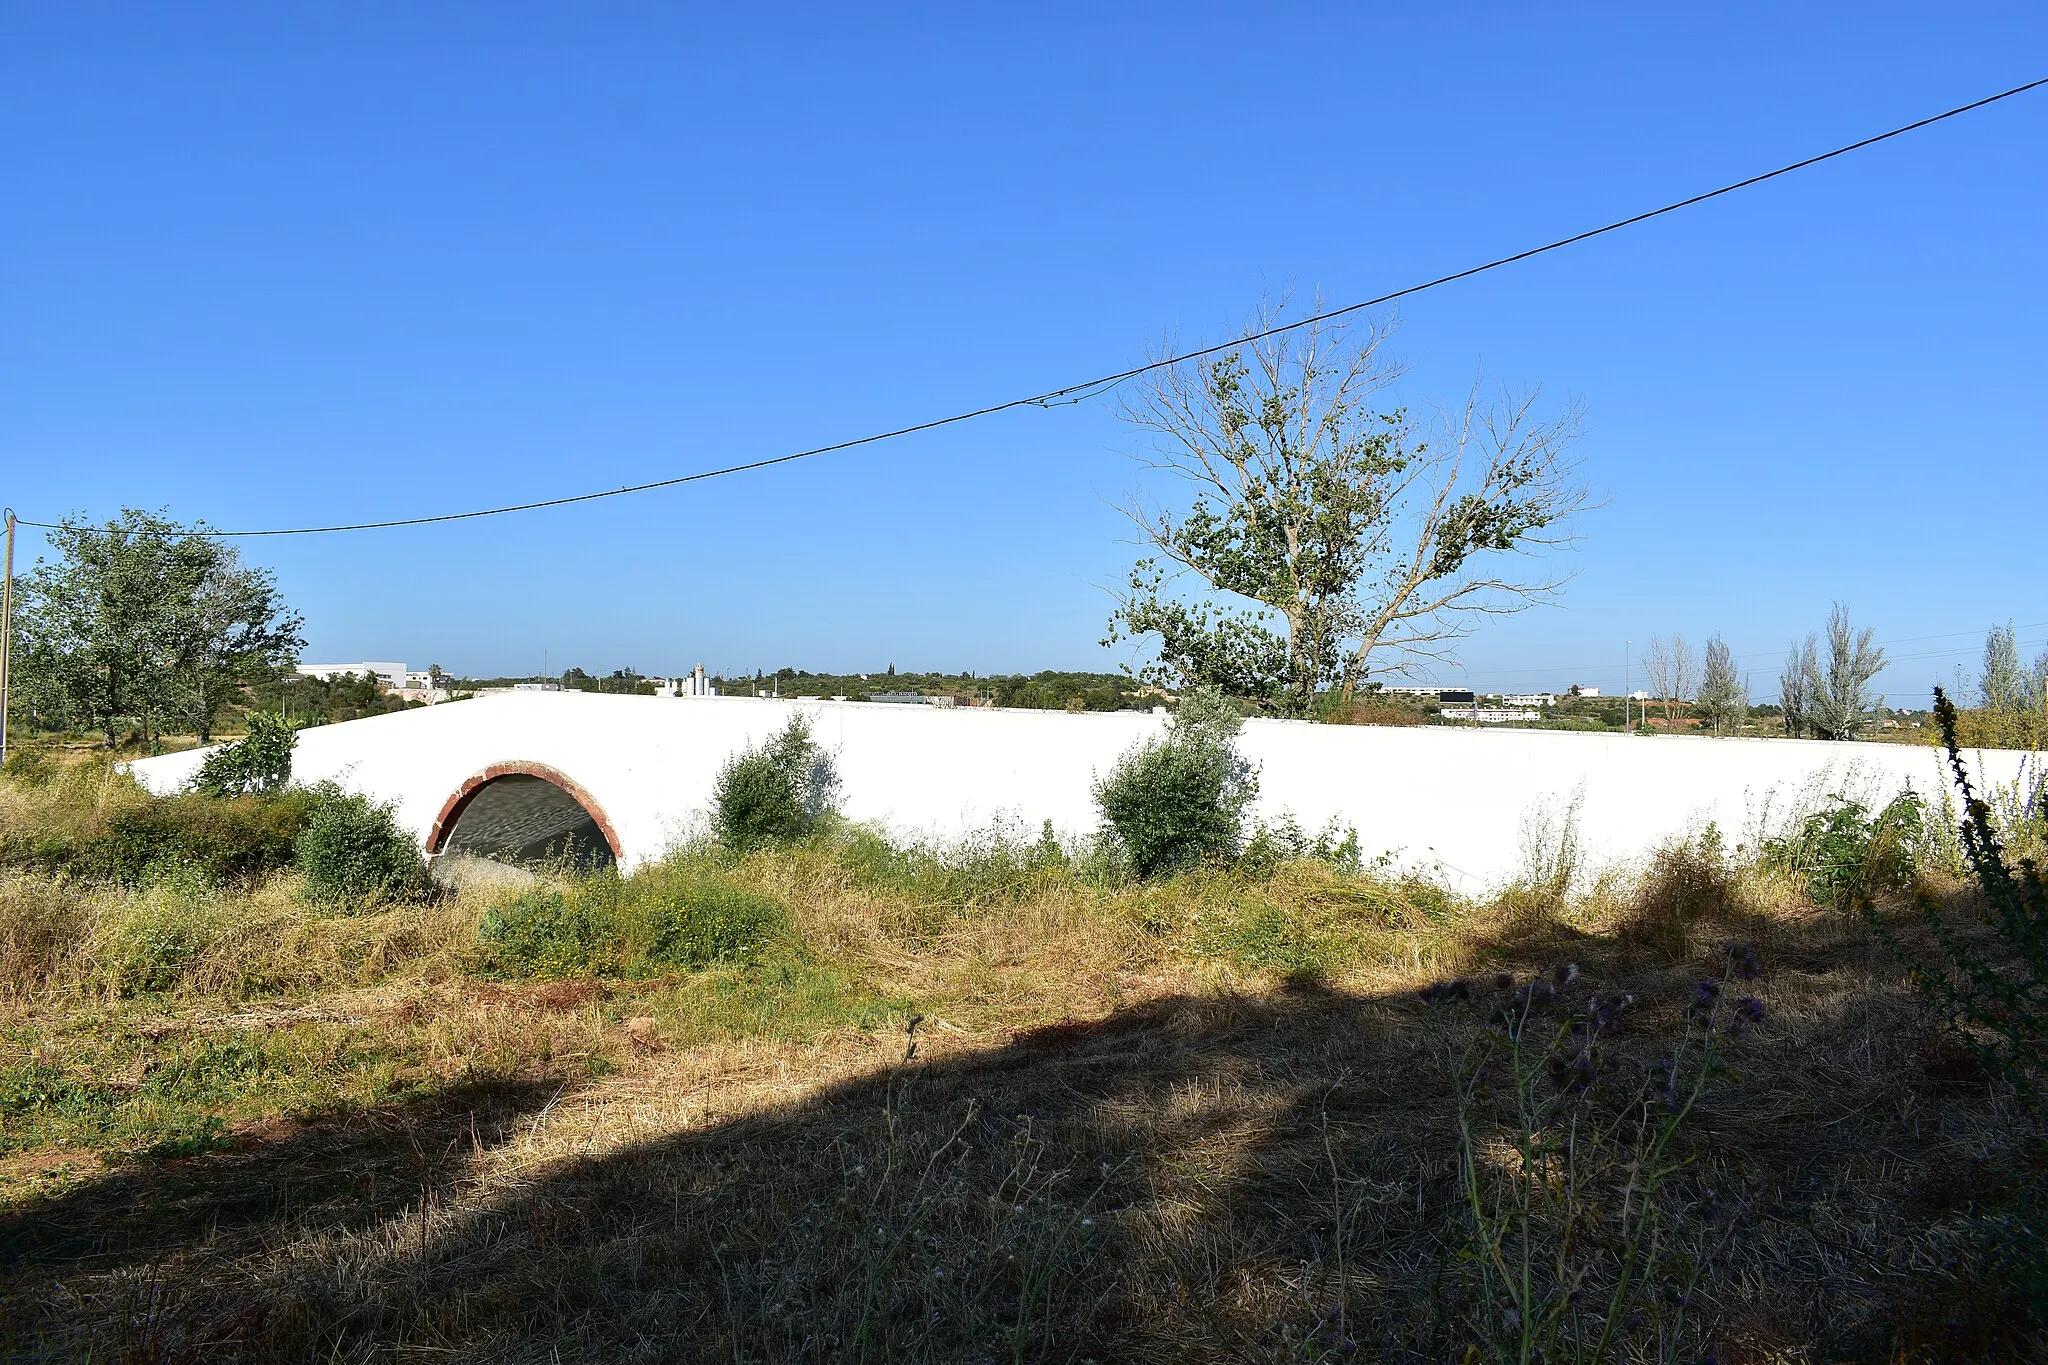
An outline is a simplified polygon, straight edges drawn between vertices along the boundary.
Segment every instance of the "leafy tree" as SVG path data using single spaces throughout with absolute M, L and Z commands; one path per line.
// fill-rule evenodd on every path
M 1735 669 L 1731 651 L 1719 634 L 1711 638 L 1706 646 L 1703 675 L 1699 691 L 1693 702 L 1695 710 L 1717 735 L 1732 734 L 1749 712 L 1748 686 Z
M 1824 646 L 1810 635 L 1801 658 L 1804 695 L 1804 722 L 1816 738 L 1844 740 L 1855 738 L 1884 699 L 1871 697 L 1869 684 L 1884 665 L 1884 651 L 1872 644 L 1873 629 L 1853 630 L 1845 606 L 1837 602 L 1829 618 Z
M 1174 686 L 1211 685 L 1283 715 L 1308 715 L 1319 691 L 1334 687 L 1345 705 L 1372 670 L 1398 673 L 1423 660 L 1440 659 L 1480 614 L 1514 612 L 1551 597 L 1560 580 L 1533 578 L 1510 567 L 1510 557 L 1555 542 L 1585 497 L 1564 454 L 1577 429 L 1577 413 L 1538 423 L 1531 397 L 1484 407 L 1475 394 L 1438 434 L 1427 434 L 1399 410 L 1379 412 L 1372 401 L 1398 371 L 1378 354 L 1383 334 L 1375 327 L 1354 340 L 1342 322 L 1317 321 L 1298 331 L 1271 335 L 1283 306 L 1262 312 L 1237 347 L 1160 370 L 1121 415 L 1153 436 L 1153 467 L 1176 474 L 1194 489 L 1187 511 L 1130 509 L 1153 552 L 1135 564 L 1105 640 L 1154 639 L 1159 653 L 1146 679 Z M 1171 581 L 1192 575 L 1193 596 L 1179 596 Z
M 269 571 L 244 566 L 237 551 L 213 539 L 187 537 L 201 572 L 191 592 L 173 599 L 175 653 L 170 662 L 179 701 L 180 719 L 191 725 L 201 742 L 211 741 L 213 724 L 224 706 L 252 682 L 290 665 L 303 647 L 301 615 L 286 608 Z
M 1140 876 L 1149 877 L 1178 870 L 1210 857 L 1234 855 L 1240 842 L 1244 812 L 1257 793 L 1257 778 L 1233 744 L 1243 720 L 1217 689 L 1201 687 L 1183 698 L 1164 736 L 1140 743 L 1120 758 L 1112 771 L 1095 785 L 1094 797 L 1112 834 Z
M 49 536 L 58 558 L 39 562 L 25 580 L 20 628 L 23 685 L 33 711 L 45 722 L 103 729 L 111 746 L 121 723 L 132 720 L 151 744 L 172 724 L 185 723 L 207 740 L 219 709 L 238 687 L 289 662 L 301 646 L 299 617 L 284 608 L 267 571 L 244 568 L 237 554 L 200 527 L 191 530 L 137 509 L 124 509 L 119 519 L 98 527 L 68 520 Z

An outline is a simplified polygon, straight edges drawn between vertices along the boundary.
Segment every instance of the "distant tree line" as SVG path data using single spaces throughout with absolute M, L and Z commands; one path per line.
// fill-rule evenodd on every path
M 594 676 L 579 668 L 571 667 L 560 676 L 559 681 L 564 690 L 623 695 L 655 695 L 656 684 L 628 665 L 602 677 Z
M 753 695 L 759 691 L 786 697 L 869 699 L 880 693 L 915 693 L 926 697 L 949 696 L 961 704 L 981 703 L 1029 709 L 1106 711 L 1147 709 L 1161 700 L 1160 693 L 1123 674 L 1047 670 L 1027 675 L 897 671 L 892 663 L 883 671 L 866 675 L 815 673 L 789 667 L 748 676 L 715 676 L 712 680 L 724 695 Z

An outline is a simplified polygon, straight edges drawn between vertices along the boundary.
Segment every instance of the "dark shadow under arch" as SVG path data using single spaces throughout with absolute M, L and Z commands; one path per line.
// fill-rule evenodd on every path
M 565 860 L 581 863 L 617 863 L 623 851 L 618 835 L 601 805 L 580 784 L 549 765 L 528 761 L 495 763 L 464 781 L 444 804 L 428 833 L 425 849 L 429 855 L 465 853 L 517 864 Z

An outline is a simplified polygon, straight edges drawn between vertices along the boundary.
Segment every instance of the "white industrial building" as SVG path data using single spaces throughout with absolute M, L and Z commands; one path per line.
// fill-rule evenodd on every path
M 295 667 L 296 674 L 328 681 L 346 675 L 364 678 L 376 678 L 382 685 L 401 690 L 410 686 L 408 670 L 403 662 L 365 662 L 322 664 L 300 664 Z M 424 681 L 419 686 L 428 685 Z
M 558 692 L 519 692 L 302 730 L 292 766 L 297 781 L 331 780 L 388 802 L 430 855 L 464 851 L 514 857 L 576 844 L 631 869 L 703 827 L 719 765 L 805 713 L 843 778 L 844 814 L 904 836 L 955 840 L 1002 822 L 1028 834 L 1048 819 L 1064 837 L 1084 836 L 1098 825 L 1090 787 L 1130 746 L 1161 731 L 1163 716 L 726 698 L 685 705 L 658 698 Z M 1370 727 L 1252 719 L 1239 742 L 1259 771 L 1258 819 L 1355 827 L 1367 858 L 1389 853 L 1398 865 L 1437 872 L 1459 887 L 1476 891 L 1517 874 L 1528 830 L 1575 807 L 1581 847 L 1594 864 L 1642 856 L 1658 842 L 1714 821 L 1731 844 L 1754 838 L 1760 822 L 1835 791 L 1876 803 L 1909 786 L 1933 794 L 1945 784 L 1934 748 L 1789 740 L 1573 734 L 1477 727 Z M 204 749 L 136 761 L 131 770 L 152 791 L 172 791 L 190 782 Z M 2014 781 L 2023 756 L 1999 753 L 1980 756 L 1983 780 Z

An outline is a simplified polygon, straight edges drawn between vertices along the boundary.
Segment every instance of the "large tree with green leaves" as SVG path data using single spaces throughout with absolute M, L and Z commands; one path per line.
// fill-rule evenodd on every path
M 285 606 L 268 571 L 243 565 L 238 554 L 201 525 L 187 528 L 138 509 L 124 509 L 120 517 L 99 526 L 68 519 L 48 537 L 56 558 L 40 560 L 25 579 L 20 623 L 22 683 L 31 708 L 47 723 L 102 729 L 111 744 L 122 726 L 133 724 L 149 744 L 170 729 L 188 729 L 207 740 L 221 708 L 245 684 L 290 663 L 302 646 L 300 617 Z
M 1528 571 L 1530 553 L 1564 539 L 1585 497 L 1566 452 L 1578 426 L 1575 412 L 1539 421 L 1533 396 L 1484 404 L 1477 395 L 1432 428 L 1375 402 L 1399 371 L 1381 355 L 1383 329 L 1324 320 L 1276 334 L 1285 304 L 1263 311 L 1231 350 L 1155 370 L 1123 408 L 1123 417 L 1153 436 L 1149 464 L 1184 481 L 1193 497 L 1179 510 L 1135 504 L 1130 511 L 1151 550 L 1133 569 L 1104 641 L 1145 640 L 1157 648 L 1146 677 L 1173 687 L 1212 686 L 1282 715 L 1307 715 L 1325 693 L 1344 703 L 1371 675 L 1397 674 L 1444 657 L 1480 616 L 1517 611 L 1550 598 L 1562 580 Z

